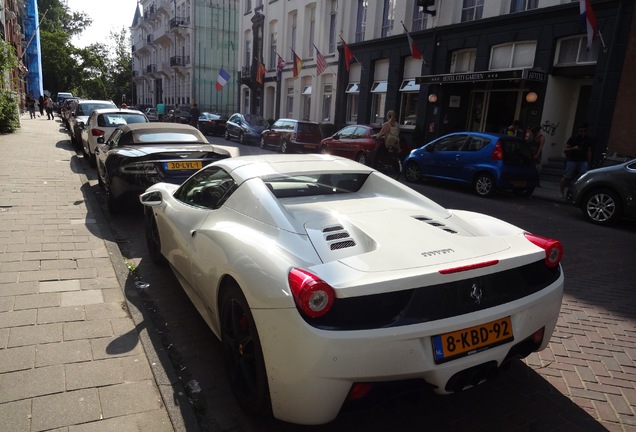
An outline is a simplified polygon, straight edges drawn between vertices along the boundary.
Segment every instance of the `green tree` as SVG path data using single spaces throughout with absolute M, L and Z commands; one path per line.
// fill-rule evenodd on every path
M 12 133 L 20 127 L 19 116 L 19 111 L 16 97 L 9 89 L 9 83 L 5 81 L 9 71 L 14 70 L 18 65 L 18 61 L 13 47 L 8 43 L 0 38 L 0 133 Z

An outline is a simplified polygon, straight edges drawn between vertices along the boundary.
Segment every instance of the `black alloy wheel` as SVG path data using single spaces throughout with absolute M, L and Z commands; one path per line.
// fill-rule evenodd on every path
M 240 132 L 239 135 L 239 142 L 241 145 L 245 145 L 246 144 L 245 137 L 243 132 Z
M 260 147 L 261 149 L 265 149 L 266 147 L 266 145 L 264 137 L 261 137 L 260 143 Z
M 222 342 L 224 357 L 229 375 L 230 383 L 236 398 L 247 411 L 253 414 L 265 414 L 271 411 L 266 373 L 262 349 L 254 320 L 244 296 L 237 284 L 233 283 L 224 289 L 220 303 L 221 307 L 220 313 Z
M 229 132 L 226 127 L 226 129 L 224 135 L 225 140 L 230 141 L 231 139 L 231 137 Z

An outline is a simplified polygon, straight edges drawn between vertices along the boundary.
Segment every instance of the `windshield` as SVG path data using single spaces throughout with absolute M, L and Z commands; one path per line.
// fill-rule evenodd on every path
M 147 131 L 149 132 L 138 133 L 135 138 L 135 144 L 148 144 L 169 142 L 170 143 L 195 143 L 200 142 L 199 138 L 193 134 L 185 132 L 167 132 Z
M 274 175 L 262 177 L 262 180 L 272 192 L 276 198 L 287 198 L 309 196 L 350 193 L 357 192 L 362 186 L 368 177 L 369 173 L 304 173 L 301 175 Z
M 257 126 L 268 126 L 267 122 L 263 117 L 254 115 L 245 115 L 244 117 L 246 121 L 247 122 L 252 125 Z

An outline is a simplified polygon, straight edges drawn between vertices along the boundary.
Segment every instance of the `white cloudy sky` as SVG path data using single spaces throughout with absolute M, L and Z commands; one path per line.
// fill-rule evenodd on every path
M 67 0 L 68 7 L 72 11 L 84 11 L 93 21 L 92 25 L 83 32 L 80 37 L 76 37 L 72 40 L 76 46 L 84 47 L 93 43 L 100 42 L 106 43 L 111 31 L 119 32 L 123 26 L 127 29 L 131 26 L 134 16 L 137 4 L 137 0 Z

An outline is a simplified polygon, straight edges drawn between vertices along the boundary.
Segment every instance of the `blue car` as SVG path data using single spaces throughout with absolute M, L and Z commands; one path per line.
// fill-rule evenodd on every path
M 443 136 L 412 151 L 404 160 L 404 174 L 407 181 L 416 182 L 426 178 L 433 178 L 453 181 L 470 186 L 476 194 L 484 197 L 491 196 L 497 190 L 510 190 L 518 196 L 530 196 L 539 184 L 539 177 L 529 144 L 523 139 L 498 133 L 458 132 Z

